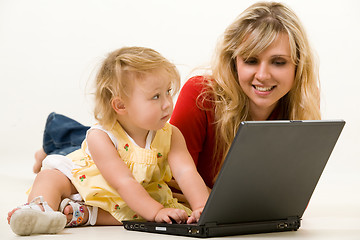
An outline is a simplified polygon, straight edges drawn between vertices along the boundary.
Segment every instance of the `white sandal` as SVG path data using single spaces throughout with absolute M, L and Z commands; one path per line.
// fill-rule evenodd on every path
M 83 203 L 85 202 L 75 201 L 74 201 L 68 198 L 64 198 L 66 199 L 63 199 L 60 205 L 59 211 L 63 213 L 64 210 L 67 205 L 71 205 L 73 209 L 73 214 L 72 218 L 69 223 L 66 224 L 66 227 L 75 227 L 79 226 L 82 222 L 84 218 L 85 213 L 84 208 L 88 208 L 88 220 L 84 225 L 80 225 L 82 226 L 95 225 L 97 219 L 97 215 L 98 209 L 97 207 L 88 206 Z
M 12 215 L 10 221 L 10 226 L 13 232 L 19 235 L 24 236 L 41 233 L 44 234 L 52 234 L 57 233 L 64 229 L 67 221 L 66 216 L 60 212 L 53 210 L 41 196 L 35 198 L 29 203 L 19 207 Z M 43 208 L 43 210 L 41 209 L 40 204 Z

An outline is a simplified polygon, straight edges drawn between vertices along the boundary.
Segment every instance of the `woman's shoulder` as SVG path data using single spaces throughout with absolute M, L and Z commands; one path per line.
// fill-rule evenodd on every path
M 201 91 L 206 87 L 208 82 L 209 82 L 209 78 L 205 76 L 196 76 L 192 77 L 187 80 L 182 88 L 182 90 L 184 90 Z
M 200 99 L 200 102 L 206 99 L 208 100 L 212 98 L 208 95 L 211 91 L 211 82 L 214 80 L 210 77 L 206 76 L 194 76 L 187 80 L 183 86 L 180 93 L 179 98 L 184 101 L 184 99 L 187 101 L 199 101 Z M 197 97 L 201 96 L 201 98 Z

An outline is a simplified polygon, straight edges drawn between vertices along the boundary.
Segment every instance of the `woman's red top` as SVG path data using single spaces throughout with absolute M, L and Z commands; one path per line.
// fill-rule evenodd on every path
M 213 187 L 213 180 L 217 172 L 214 168 L 215 164 L 213 153 L 215 141 L 214 140 L 215 131 L 214 124 L 214 106 L 209 102 L 202 102 L 198 97 L 204 89 L 204 77 L 200 76 L 196 76 L 187 81 L 182 88 L 179 95 L 171 118 L 170 123 L 178 127 L 184 136 L 189 151 L 197 167 L 197 170 L 204 180 L 207 186 L 211 188 Z

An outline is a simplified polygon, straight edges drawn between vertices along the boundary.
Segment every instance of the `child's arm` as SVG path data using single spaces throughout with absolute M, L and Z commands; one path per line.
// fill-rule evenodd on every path
M 168 160 L 171 170 L 176 181 L 179 185 L 181 189 L 189 203 L 193 211 L 193 215 L 189 218 L 188 223 L 198 221 L 201 213 L 209 196 L 209 192 L 203 180 L 197 171 L 196 167 L 192 158 L 190 154 L 187 149 L 186 145 L 185 140 L 179 129 L 173 126 L 173 130 L 171 144 L 171 149 L 168 156 Z
M 141 184 L 136 181 L 131 172 L 127 166 L 120 157 L 109 137 L 106 133 L 97 129 L 95 129 L 90 131 L 87 137 L 88 148 L 96 165 L 106 181 L 116 190 L 131 209 L 149 221 L 156 221 L 160 222 L 163 221 L 171 223 L 171 218 L 179 222 L 183 222 L 187 220 L 187 216 L 186 212 L 182 210 L 165 208 L 148 194 Z

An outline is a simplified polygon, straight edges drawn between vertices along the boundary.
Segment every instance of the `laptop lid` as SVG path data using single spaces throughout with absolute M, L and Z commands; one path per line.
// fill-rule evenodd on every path
M 307 206 L 312 194 L 345 123 L 343 120 L 326 121 L 319 120 L 317 121 L 252 121 L 242 122 L 222 167 L 199 221 L 197 225 L 217 225 L 250 222 L 257 222 L 284 219 L 291 217 L 301 218 Z

